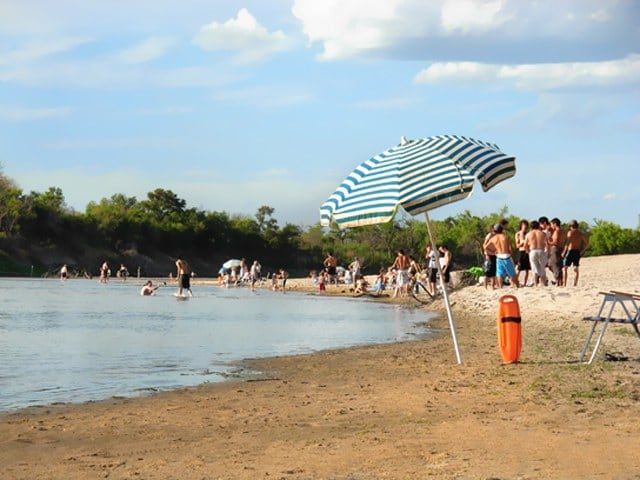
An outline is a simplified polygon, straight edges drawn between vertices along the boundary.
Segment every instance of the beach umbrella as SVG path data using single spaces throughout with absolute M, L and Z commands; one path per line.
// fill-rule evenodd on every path
M 236 267 L 240 267 L 242 262 L 238 259 L 230 259 L 223 263 L 223 268 L 228 269 Z
M 430 227 L 428 211 L 443 205 L 467 198 L 472 194 L 477 179 L 483 190 L 487 191 L 502 181 L 515 175 L 515 157 L 502 153 L 496 145 L 466 137 L 454 135 L 442 135 L 412 140 L 402 137 L 401 143 L 360 164 L 352 171 L 320 208 L 321 225 L 328 226 L 334 221 L 341 227 L 354 227 L 389 222 L 400 207 L 412 215 L 424 213 L 433 251 L 439 255 Z M 456 336 L 450 304 L 439 261 L 436 262 L 458 363 L 462 363 Z

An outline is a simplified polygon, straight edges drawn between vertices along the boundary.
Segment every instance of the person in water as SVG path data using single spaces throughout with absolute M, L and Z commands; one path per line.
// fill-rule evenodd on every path
M 178 283 L 178 295 L 182 297 L 183 290 L 188 290 L 189 296 L 193 296 L 190 286 L 190 279 L 192 271 L 189 265 L 185 260 L 178 256 L 176 262 L 177 273 Z
M 153 295 L 157 289 L 158 288 L 160 288 L 158 286 L 154 287 L 152 281 L 148 280 L 144 285 L 141 290 L 140 295 L 143 296 Z

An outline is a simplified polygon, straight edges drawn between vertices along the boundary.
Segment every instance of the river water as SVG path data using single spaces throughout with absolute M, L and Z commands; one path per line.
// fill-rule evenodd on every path
M 424 324 L 431 317 L 422 310 L 378 303 L 361 298 L 333 297 L 289 292 L 285 294 L 263 290 L 252 291 L 248 288 L 224 288 L 200 285 L 194 286 L 194 298 L 179 302 L 174 296 L 176 286 L 161 286 L 153 297 L 140 297 L 141 281 L 135 279 L 124 282 L 112 280 L 106 285 L 94 280 L 0 279 L 0 411 L 10 411 L 29 406 L 105 399 L 116 396 L 131 397 L 151 392 L 222 381 L 234 373 L 238 367 L 232 363 L 248 358 L 301 354 L 331 348 L 411 340 L 431 333 Z

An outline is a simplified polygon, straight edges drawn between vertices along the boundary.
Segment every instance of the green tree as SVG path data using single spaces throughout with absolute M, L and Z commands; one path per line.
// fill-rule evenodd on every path
M 636 229 L 635 231 L 628 228 L 623 228 L 611 222 L 595 219 L 595 226 L 591 229 L 589 239 L 590 245 L 587 251 L 589 255 L 607 255 L 629 253 L 634 253 L 640 251 L 640 230 Z

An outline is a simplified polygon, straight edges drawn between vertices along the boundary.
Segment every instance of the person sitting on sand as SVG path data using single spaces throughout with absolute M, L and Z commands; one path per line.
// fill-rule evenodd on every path
M 374 283 L 372 291 L 376 295 L 380 296 L 386 288 L 387 282 L 386 270 L 383 268 L 381 268 L 377 277 Z

